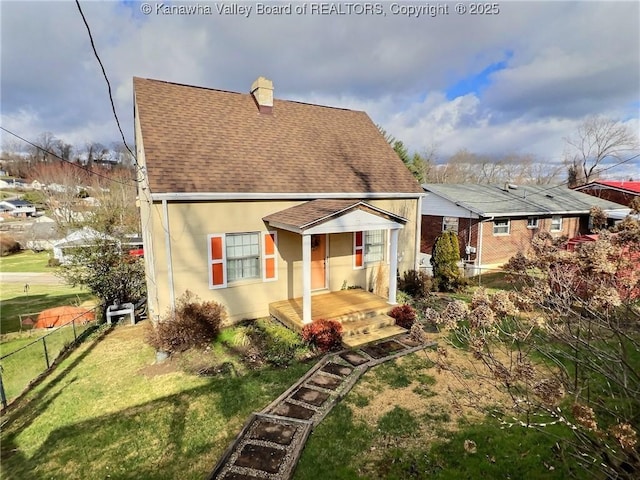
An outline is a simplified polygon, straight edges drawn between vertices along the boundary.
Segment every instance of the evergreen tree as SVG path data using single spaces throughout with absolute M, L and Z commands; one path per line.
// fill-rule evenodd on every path
M 445 231 L 437 238 L 432 251 L 431 263 L 433 267 L 433 276 L 439 291 L 455 291 L 460 285 L 460 273 L 458 265 L 460 261 L 460 255 L 458 239 L 456 234 L 451 231 Z

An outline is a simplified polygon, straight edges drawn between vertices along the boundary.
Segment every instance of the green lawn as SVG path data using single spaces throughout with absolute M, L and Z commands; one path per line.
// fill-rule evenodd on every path
M 219 342 L 208 352 L 154 366 L 154 351 L 143 342 L 145 322 L 135 326 L 122 325 L 95 333 L 2 419 L 0 476 L 6 480 L 29 478 L 65 479 L 104 478 L 135 479 L 203 479 L 210 472 L 253 411 L 259 411 L 300 378 L 314 364 L 296 362 L 287 368 L 262 367 L 252 370 L 242 367 L 229 349 Z M 428 402 L 438 397 L 436 368 L 423 351 L 371 369 L 313 432 L 305 448 L 294 477 L 298 480 L 325 478 L 330 479 L 507 478 L 568 479 L 569 467 L 551 450 L 558 438 L 536 431 L 517 428 L 502 430 L 496 421 L 460 422 L 454 431 L 441 426 L 450 421 L 451 404 L 435 408 Z M 212 377 L 193 376 L 175 367 L 183 362 L 204 362 L 208 357 L 220 365 L 231 363 L 235 365 Z M 391 405 L 384 414 L 374 405 L 373 411 L 379 418 L 372 424 L 355 417 L 354 410 L 366 408 L 383 397 Z M 478 451 L 471 453 L 464 449 L 465 440 L 475 441 Z M 562 430 L 547 433 L 566 435 Z M 412 397 L 411 405 L 402 401 Z
M 4 257 L 0 257 L 0 271 L 5 272 L 41 272 L 54 273 L 56 268 L 48 267 L 47 264 L 50 257 L 49 252 L 43 252 L 35 253 L 29 250 L 24 250 L 24 251 Z
M 145 323 L 134 326 L 118 326 L 111 330 L 104 329 L 102 336 L 95 334 L 68 358 L 18 406 L 2 419 L 0 477 L 7 480 L 30 478 L 65 479 L 108 478 L 131 479 L 201 479 L 206 477 L 253 411 L 262 409 L 311 368 L 311 363 L 299 363 L 283 369 L 267 367 L 251 371 L 231 370 L 227 374 L 213 377 L 201 377 L 172 370 L 172 364 L 158 368 L 154 364 L 154 351 L 142 341 Z
M 95 323 L 85 324 L 78 323 L 56 329 L 34 330 L 7 341 L 0 342 L 0 357 L 9 355 L 1 361 L 3 385 L 6 397 L 10 402 L 20 394 L 29 384 L 33 380 L 43 373 L 53 362 L 64 348 L 71 343 L 86 330 L 92 327 Z
M 72 287 L 65 285 L 30 285 L 28 294 L 24 292 L 24 285 L 15 283 L 5 283 L 0 290 L 0 334 L 20 331 L 20 324 L 19 315 L 37 313 L 47 308 L 66 305 L 75 305 L 95 299 L 92 295 L 80 287 Z

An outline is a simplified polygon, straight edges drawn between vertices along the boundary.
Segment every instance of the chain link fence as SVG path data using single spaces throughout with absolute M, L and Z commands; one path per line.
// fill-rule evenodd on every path
M 2 344 L 2 351 L 10 349 L 9 353 L 3 354 L 0 358 L 0 399 L 3 409 L 21 394 L 34 380 L 51 368 L 56 359 L 76 342 L 84 333 L 98 325 L 96 320 L 86 321 L 86 312 L 79 315 L 63 325 L 56 327 L 48 333 L 34 340 L 32 336 L 28 338 L 19 338 Z M 101 311 L 99 306 L 86 311 L 94 313 L 93 317 L 97 318 L 96 312 Z

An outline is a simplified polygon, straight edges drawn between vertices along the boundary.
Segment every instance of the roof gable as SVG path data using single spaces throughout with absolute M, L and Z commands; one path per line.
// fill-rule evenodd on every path
M 218 192 L 241 193 L 252 192 L 275 193 L 415 193 L 417 197 L 422 191 L 418 184 L 366 114 L 362 112 L 274 99 L 271 114 L 260 113 L 252 95 L 175 84 L 154 80 L 134 78 L 136 112 L 142 134 L 138 142 L 144 149 L 147 174 L 152 193 L 213 193 Z
M 269 215 L 263 218 L 264 221 L 275 227 L 298 233 L 333 233 L 349 231 L 355 231 L 376 230 L 390 228 L 401 228 L 407 222 L 406 218 L 373 206 L 365 202 L 359 201 L 319 199 L 300 204 Z

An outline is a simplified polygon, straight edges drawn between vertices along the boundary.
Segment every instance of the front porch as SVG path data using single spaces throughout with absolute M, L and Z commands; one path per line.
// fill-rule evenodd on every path
M 406 330 L 396 325 L 395 320 L 386 314 L 394 307 L 385 299 L 361 289 L 352 289 L 314 295 L 311 304 L 311 321 L 320 319 L 337 320 L 343 325 L 343 346 L 352 348 L 376 341 L 393 337 L 407 332 Z M 304 326 L 303 317 L 303 297 L 269 303 L 269 313 L 279 321 L 300 334 Z

